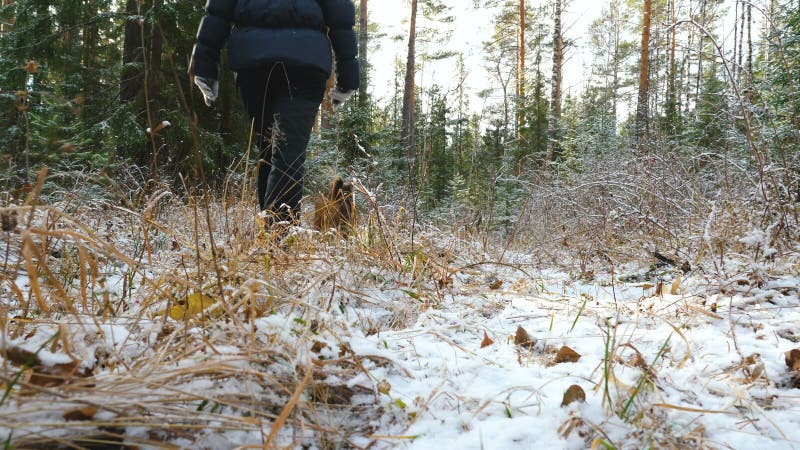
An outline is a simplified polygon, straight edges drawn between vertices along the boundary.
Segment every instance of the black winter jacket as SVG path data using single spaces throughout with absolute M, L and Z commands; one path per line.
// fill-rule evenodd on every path
M 357 89 L 359 84 L 359 64 L 357 58 L 357 41 L 353 27 L 355 23 L 355 10 L 352 0 L 207 0 L 206 9 L 207 14 L 200 24 L 192 57 L 195 76 L 219 80 L 220 51 L 228 40 L 228 67 L 234 71 L 262 66 L 277 62 L 300 66 L 315 67 L 330 75 L 332 65 L 331 48 L 336 58 L 337 86 L 344 91 Z

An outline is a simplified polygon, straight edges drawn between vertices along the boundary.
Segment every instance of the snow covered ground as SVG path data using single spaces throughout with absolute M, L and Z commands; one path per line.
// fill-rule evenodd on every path
M 326 239 L 309 230 L 299 230 L 278 249 L 266 252 L 264 245 L 243 248 L 240 240 L 219 230 L 216 262 L 205 244 L 194 245 L 167 225 L 150 232 L 154 254 L 147 258 L 146 243 L 112 225 L 94 235 L 57 235 L 58 251 L 47 258 L 23 251 L 25 238 L 37 239 L 45 234 L 6 234 L 0 254 L 9 249 L 0 291 L 4 311 L 2 379 L 6 395 L 0 403 L 0 438 L 18 448 L 57 448 L 101 442 L 145 448 L 392 448 L 424 449 L 735 448 L 800 448 L 800 389 L 785 360 L 785 352 L 800 347 L 800 306 L 797 251 L 758 264 L 730 261 L 724 275 L 699 267 L 688 273 L 667 270 L 657 279 L 621 283 L 622 276 L 646 272 L 632 265 L 582 280 L 578 274 L 542 267 L 524 253 L 489 256 L 475 245 L 432 232 L 419 236 L 413 246 L 403 238 L 362 237 L 345 241 Z M 58 275 L 66 300 L 47 274 L 25 265 L 42 259 Z M 50 311 L 40 309 L 30 275 L 35 273 Z M 36 381 L 43 372 L 53 377 L 49 382 Z M 117 254 L 139 256 L 124 262 Z M 109 242 L 117 252 L 95 242 Z

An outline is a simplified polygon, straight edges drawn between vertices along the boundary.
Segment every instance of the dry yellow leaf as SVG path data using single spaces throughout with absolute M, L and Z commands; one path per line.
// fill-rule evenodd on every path
M 678 273 L 675 279 L 672 283 L 670 289 L 670 294 L 673 295 L 678 295 L 681 282 L 681 275 L 682 274 Z
M 380 394 L 388 395 L 391 390 L 391 386 L 389 382 L 386 380 L 381 380 L 378 384 L 377 386 L 378 392 L 382 393 Z
M 190 318 L 196 315 L 203 314 L 208 309 L 216 303 L 216 300 L 200 292 L 196 292 L 187 296 L 186 300 L 170 308 L 169 312 L 169 316 L 175 320 L 182 320 L 186 318 Z
M 63 413 L 63 418 L 68 421 L 83 421 L 92 420 L 95 416 L 98 411 L 97 406 L 89 405 L 82 408 L 74 409 L 67 411 Z
M 785 361 L 788 368 L 792 371 L 800 371 L 800 349 L 792 349 L 792 350 L 785 352 Z

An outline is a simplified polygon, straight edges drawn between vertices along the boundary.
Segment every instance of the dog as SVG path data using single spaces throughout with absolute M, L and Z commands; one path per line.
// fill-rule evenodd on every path
M 356 211 L 352 181 L 345 181 L 337 175 L 331 183 L 329 190 L 326 194 L 320 194 L 315 201 L 314 228 L 319 231 L 324 232 L 332 228 L 345 235 L 354 231 L 356 226 Z

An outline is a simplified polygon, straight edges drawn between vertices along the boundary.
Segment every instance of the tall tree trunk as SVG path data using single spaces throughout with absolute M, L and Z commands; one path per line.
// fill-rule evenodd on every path
M 136 63 L 143 63 L 142 40 L 142 30 L 138 20 L 139 11 L 137 4 L 137 0 L 128 0 L 125 7 L 125 14 L 126 18 L 124 28 L 122 60 L 122 67 L 119 91 L 120 101 L 125 102 L 132 101 L 143 87 L 144 74 L 141 66 L 135 67 Z
M 702 88 L 703 67 L 706 35 L 702 32 L 701 32 L 698 39 L 697 56 L 697 70 L 695 76 L 695 102 L 699 101 Z M 703 27 L 706 27 L 707 18 L 706 14 L 707 0 L 700 0 L 701 4 L 700 23 Z
M 97 22 L 95 21 L 97 12 L 93 4 L 93 0 L 84 0 L 82 10 L 83 15 L 82 46 L 82 85 L 84 92 L 97 92 L 100 88 L 96 74 L 95 59 L 97 54 L 99 37 Z M 91 94 L 83 98 L 85 103 L 81 110 L 82 118 L 85 120 L 93 115 L 97 109 L 96 100 Z
M 517 76 L 518 74 L 517 96 L 518 100 L 517 105 L 517 117 L 518 137 L 521 138 L 521 130 L 525 125 L 525 106 L 526 102 L 525 97 L 525 77 L 526 37 L 525 29 L 526 27 L 526 13 L 525 0 L 519 0 L 519 44 L 518 67 Z
M 549 125 L 549 132 L 548 149 L 546 159 L 547 162 L 551 162 L 556 159 L 560 150 L 561 128 L 562 90 L 564 46 L 562 31 L 562 0 L 554 0 L 554 7 L 553 57 L 552 72 L 552 89 Z
M 612 109 L 612 116 L 614 119 L 614 131 L 616 132 L 617 121 L 618 95 L 620 87 L 619 76 L 621 62 L 620 51 L 620 32 L 621 26 L 619 12 L 619 6 L 616 0 L 612 0 L 611 5 L 611 15 L 613 23 L 614 41 L 612 68 L 612 97 L 611 101 Z
M 402 110 L 402 133 L 406 156 L 409 166 L 409 183 L 413 178 L 413 174 L 415 155 L 415 60 L 417 6 L 418 0 L 411 0 L 411 13 L 409 30 L 408 47 Z
M 666 101 L 667 131 L 674 136 L 677 130 L 678 112 L 679 108 L 677 104 L 676 93 L 676 25 L 675 0 L 670 0 L 670 16 L 671 24 L 668 70 L 667 90 Z
M 739 29 L 738 10 L 739 12 L 740 0 L 735 0 L 734 21 L 734 26 L 733 35 L 734 39 L 733 46 L 733 52 L 731 60 L 732 62 L 732 76 L 734 80 L 738 80 L 739 74 L 739 68 L 736 63 L 737 59 L 738 30 Z
M 147 74 L 148 80 L 148 86 L 147 86 L 149 97 L 148 107 L 151 121 L 153 126 L 161 122 L 160 118 L 158 100 L 160 89 L 162 73 L 163 36 L 159 24 L 158 17 L 164 0 L 154 0 L 152 12 L 153 12 L 152 24 L 149 31 L 150 39 Z
M 161 121 L 159 101 L 158 102 L 160 92 L 163 45 L 163 37 L 158 20 L 163 0 L 153 0 L 151 12 L 153 16 L 151 23 L 147 28 L 147 34 L 149 41 L 146 45 L 149 51 L 145 56 L 147 64 L 145 72 L 145 93 L 148 127 L 154 129 Z M 151 163 L 151 174 L 155 182 L 158 183 L 159 161 L 159 151 L 161 147 L 162 139 L 156 134 L 152 134 L 151 139 L 152 148 Z
M 753 77 L 753 54 L 752 31 L 752 4 L 748 3 L 747 6 L 747 67 L 747 75 L 748 83 L 752 83 Z
M 13 26 L 15 19 L 13 16 L 4 22 L 0 22 L 0 35 L 13 31 Z M 2 7 L 6 7 L 14 3 L 14 0 L 2 0 Z
M 122 103 L 133 102 L 143 90 L 145 77 L 144 71 L 143 30 L 139 19 L 140 15 L 139 4 L 137 0 L 127 0 L 125 7 L 125 18 L 123 34 L 122 67 L 120 72 L 119 97 Z M 130 158 L 136 165 L 144 165 L 148 163 L 147 156 L 149 146 L 135 145 L 125 146 L 117 143 L 116 150 L 117 155 L 126 158 Z M 138 107 L 142 105 L 139 103 L 134 104 Z
M 358 96 L 358 104 L 363 113 L 366 110 L 368 101 L 367 92 L 369 78 L 368 75 L 369 70 L 368 49 L 369 36 L 368 29 L 369 24 L 368 17 L 368 0 L 360 0 L 359 17 L 359 41 L 358 48 L 359 54 L 359 60 L 361 69 L 360 74 L 361 78 Z
M 737 54 L 736 66 L 738 67 L 739 73 L 740 79 L 744 71 L 743 62 L 743 48 L 745 24 L 746 12 L 746 6 L 744 2 L 742 2 L 739 15 L 740 15 L 738 23 L 739 23 L 738 49 Z
M 649 91 L 650 51 L 650 33 L 652 9 L 652 0 L 644 0 L 642 28 L 641 49 L 639 67 L 638 94 L 637 99 L 636 126 L 636 133 L 637 141 L 641 144 L 643 136 L 644 138 L 648 131 L 648 125 L 649 109 L 648 105 L 649 99 L 648 95 Z

